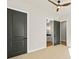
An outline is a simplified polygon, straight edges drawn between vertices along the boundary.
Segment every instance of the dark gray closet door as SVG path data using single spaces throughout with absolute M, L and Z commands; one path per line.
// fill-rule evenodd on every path
M 12 49 L 13 55 L 16 55 L 21 54 L 27 52 L 27 16 L 26 18 L 27 15 L 26 14 L 21 12 L 13 11 L 13 36 L 12 45 Z
M 54 21 L 54 45 L 56 45 L 60 44 L 60 22 L 56 21 Z
M 7 29 L 7 35 L 8 39 L 7 40 L 8 46 L 7 44 L 8 48 L 7 46 L 8 51 L 7 54 L 8 52 L 8 57 L 16 56 L 17 55 L 22 54 L 27 52 L 27 14 L 25 13 L 20 12 L 13 10 L 8 9 L 7 14 L 7 27 L 8 31 Z

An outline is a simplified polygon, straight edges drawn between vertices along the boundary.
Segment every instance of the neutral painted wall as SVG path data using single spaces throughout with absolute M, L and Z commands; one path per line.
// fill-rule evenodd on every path
M 71 19 L 68 19 L 67 22 L 67 46 L 70 47 L 71 47 Z
M 28 16 L 28 27 L 27 25 L 28 29 L 28 32 L 27 30 L 28 34 L 28 37 L 27 42 L 28 40 L 27 46 L 28 44 L 27 49 L 28 47 L 28 52 L 30 52 L 41 49 L 46 47 L 46 18 L 49 17 L 47 18 L 52 18 L 57 20 L 61 20 L 59 19 L 59 15 L 56 11 L 56 6 L 55 6 L 49 2 L 47 1 L 49 0 L 7 0 L 7 7 L 12 9 L 19 10 L 23 12 L 29 13 L 27 14 Z
M 68 6 L 64 7 L 63 7 L 62 11 L 59 13 L 63 13 L 60 15 L 61 21 L 67 21 L 67 46 L 70 47 L 71 47 L 71 5 Z
M 67 29 L 66 25 L 67 27 L 66 21 L 62 21 L 64 22 L 60 22 L 60 40 L 62 41 L 66 41 L 67 43 Z
M 28 14 L 28 27 L 27 25 L 28 29 L 27 33 L 28 32 L 27 34 L 29 36 L 27 37 L 28 39 L 27 38 L 28 44 L 27 42 L 28 47 L 27 45 L 28 51 L 29 52 L 30 52 L 38 50 L 46 47 L 46 17 L 52 17 L 53 15 L 51 7 L 50 8 L 49 10 L 49 4 L 46 10 L 43 8 L 41 8 L 37 6 L 37 8 L 34 4 L 30 4 L 32 3 L 24 0 L 8 0 L 7 5 L 8 3 L 8 8 L 14 9 L 17 10 L 28 13 L 27 16 Z M 46 3 L 48 4 L 47 1 Z
M 66 18 L 68 19 L 61 20 L 60 22 L 66 21 L 66 32 L 67 38 L 66 36 L 67 40 L 67 46 L 70 47 L 71 47 L 71 18 Z M 62 27 L 63 27 L 63 29 L 61 28 L 61 33 L 62 31 L 64 28 L 64 25 L 63 25 L 59 27 Z M 61 39 L 63 42 L 63 37 Z M 64 34 L 59 34 L 62 35 Z

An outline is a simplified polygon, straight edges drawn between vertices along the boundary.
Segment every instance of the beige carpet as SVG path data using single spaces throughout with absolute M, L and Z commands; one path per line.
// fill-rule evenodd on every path
M 70 57 L 69 52 L 67 47 L 63 45 L 56 45 L 58 46 L 50 47 L 46 48 L 38 51 L 27 54 L 20 55 L 15 57 L 14 57 L 8 59 L 70 59 Z

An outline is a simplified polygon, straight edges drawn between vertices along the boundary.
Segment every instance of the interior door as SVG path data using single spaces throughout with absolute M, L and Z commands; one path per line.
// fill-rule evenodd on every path
M 11 22 L 12 26 L 12 34 L 11 47 L 11 53 L 10 57 L 13 56 L 14 56 L 28 52 L 27 51 L 27 14 L 25 13 L 19 12 L 14 10 L 13 9 L 11 14 L 12 16 L 12 24 Z M 10 43 L 10 42 L 11 41 L 7 42 Z M 11 20 L 10 18 L 9 20 Z M 9 12 L 8 11 L 8 13 L 9 13 Z M 9 14 L 9 16 L 10 16 L 10 15 Z M 9 26 L 8 27 L 9 29 Z M 8 32 L 9 32 L 9 31 L 8 30 Z M 8 36 L 9 36 L 9 35 L 8 34 Z
M 16 55 L 21 54 L 25 52 L 27 52 L 27 17 L 25 16 L 28 16 L 24 13 L 19 12 L 15 11 L 13 11 L 13 39 L 12 43 L 13 47 L 12 45 L 13 53 L 13 55 Z
M 54 21 L 54 45 L 56 45 L 60 44 L 60 22 L 56 21 Z

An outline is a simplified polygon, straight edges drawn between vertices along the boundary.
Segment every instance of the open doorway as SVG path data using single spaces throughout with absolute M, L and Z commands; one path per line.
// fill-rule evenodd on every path
M 46 29 L 47 27 L 47 47 L 58 45 L 60 44 L 60 21 L 52 20 L 47 20 Z
M 52 34 L 53 30 L 53 21 L 51 20 L 45 20 L 47 21 L 46 24 L 46 35 L 47 41 L 46 39 L 47 47 L 52 47 L 53 45 L 53 35 L 52 37 L 53 33 Z
M 66 45 L 67 45 L 67 21 L 64 21 L 60 22 L 60 40 L 61 38 L 60 42 L 61 40 L 61 44 Z
M 46 39 L 47 37 L 46 42 L 47 47 L 49 47 L 61 44 L 66 46 L 67 44 L 67 21 L 62 21 L 62 22 L 54 20 L 47 20 L 46 25 Z
M 46 26 L 47 36 L 46 34 L 47 40 L 47 47 L 55 46 L 56 45 L 60 44 L 60 22 L 59 21 L 51 20 L 47 20 Z

